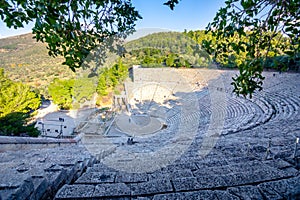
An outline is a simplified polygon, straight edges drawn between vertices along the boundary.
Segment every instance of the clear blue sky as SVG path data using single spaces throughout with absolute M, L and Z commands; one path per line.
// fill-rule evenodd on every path
M 205 29 L 206 25 L 213 20 L 214 17 L 219 8 L 225 5 L 225 0 L 181 0 L 176 6 L 173 11 L 168 7 L 162 4 L 168 0 L 132 0 L 133 4 L 140 13 L 144 19 L 138 21 L 136 27 L 137 29 L 146 28 L 157 28 L 168 29 L 178 31 L 184 31 L 184 29 L 190 30 L 194 30 Z
M 224 6 L 224 0 L 181 0 L 179 4 L 175 8 L 172 12 L 168 7 L 162 4 L 168 0 L 132 0 L 132 3 L 140 13 L 144 19 L 139 20 L 137 23 L 136 29 L 151 28 L 158 28 L 171 30 L 178 31 L 183 31 L 184 29 L 191 30 L 195 30 L 204 29 L 206 26 L 213 18 L 218 9 L 222 6 Z M 32 24 L 28 25 L 23 29 L 8 29 L 2 21 L 0 23 L 0 37 L 6 37 L 31 32 Z

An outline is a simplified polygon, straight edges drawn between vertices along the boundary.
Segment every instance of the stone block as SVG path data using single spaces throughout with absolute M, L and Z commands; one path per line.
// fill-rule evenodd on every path
M 112 169 L 101 163 L 97 164 L 95 164 L 91 167 L 89 167 L 87 168 L 87 172 L 104 172 L 102 171 L 111 172 L 116 172 L 116 170 L 114 169 Z
M 32 180 L 34 187 L 34 192 L 31 194 L 30 199 L 31 200 L 38 200 L 42 199 L 42 198 L 45 194 L 47 190 L 49 185 L 48 186 L 48 182 L 46 178 L 33 178 Z
M 64 167 L 64 168 L 66 172 L 66 178 L 65 183 L 67 184 L 71 183 L 71 182 L 73 179 L 77 171 L 75 166 L 71 167 L 72 166 L 66 167 Z
M 259 199 L 263 199 L 263 197 L 260 192 L 258 188 L 254 186 L 241 186 L 239 187 L 230 188 L 229 187 L 228 192 L 240 198 L 241 199 L 246 200 Z
M 194 177 L 194 176 L 191 170 L 187 169 L 178 170 L 180 169 L 168 171 L 169 170 L 165 169 L 163 170 L 159 170 L 154 172 L 148 175 L 150 180 L 157 179 L 172 179 L 188 177 Z
M 132 197 L 133 196 L 148 195 L 161 193 L 172 192 L 173 190 L 170 180 L 164 179 L 157 179 L 159 180 L 155 180 L 141 183 L 135 183 L 130 185 Z
M 84 174 L 78 179 L 77 179 L 75 183 L 78 184 L 92 184 L 109 183 L 113 183 L 115 180 L 116 172 L 88 172 Z
M 251 174 L 241 173 L 237 173 L 233 174 L 230 174 L 221 176 L 223 181 L 223 186 L 228 187 L 236 186 L 241 185 L 248 184 L 254 181 L 256 179 L 250 180 L 253 178 L 249 175 Z
M 202 162 L 197 162 L 196 164 L 199 170 L 200 169 L 206 167 L 216 167 L 223 166 L 228 164 L 226 159 L 221 157 L 208 157 L 210 158 L 206 158 L 201 161 Z
M 197 177 L 197 180 L 201 187 L 199 188 L 204 189 L 209 189 L 218 188 L 226 186 L 226 181 L 225 181 L 223 176 L 213 175 L 206 175 L 208 176 L 203 176 Z
M 31 178 L 27 178 L 20 187 L 18 187 L 13 195 L 13 199 L 19 200 L 28 199 L 30 196 L 32 192 L 33 194 L 34 188 L 34 186 L 32 178 L 30 177 Z
M 214 191 L 216 198 L 216 199 L 227 200 L 240 200 L 240 198 L 236 197 L 238 196 L 233 195 L 226 191 L 223 191 L 218 190 Z
M 91 198 L 93 195 L 95 188 L 95 186 L 91 185 L 84 185 L 76 184 L 74 185 L 64 185 L 57 193 L 55 197 L 55 200 L 72 199 L 78 199 Z
M 175 163 L 171 165 L 168 165 L 166 168 L 166 170 L 171 171 L 176 171 L 186 169 L 192 170 L 196 170 L 198 169 L 198 165 L 197 167 L 196 163 L 189 162 L 186 162 L 182 163 Z
M 216 174 L 208 167 L 204 167 L 201 169 L 197 170 L 193 172 L 193 175 L 196 177 L 210 176 L 214 176 Z
M 168 170 L 159 170 L 154 172 L 149 174 L 148 173 L 149 178 L 149 182 L 150 181 L 158 179 L 170 179 L 171 175 L 170 173 L 172 173 L 167 171 Z
M 112 197 L 130 197 L 131 193 L 130 189 L 126 184 L 122 183 L 115 183 L 113 184 L 100 184 L 95 187 L 95 192 L 94 190 L 93 197 L 95 198 Z
M 144 182 L 148 181 L 148 175 L 144 173 L 130 173 L 122 172 L 118 172 L 116 175 L 116 180 L 115 180 L 116 182 L 129 183 L 133 183 Z
M 283 197 L 276 191 L 271 187 L 272 183 L 261 183 L 263 184 L 259 184 L 258 187 L 261 192 L 266 200 L 276 200 L 283 199 Z
M 17 170 L 9 169 L 1 169 L 0 176 L 0 188 L 15 188 L 19 187 L 22 183 L 23 180 L 27 180 L 25 179 L 29 176 L 25 173 L 21 173 L 16 171 Z
M 170 174 L 170 178 L 172 179 L 181 178 L 190 177 L 194 177 L 194 176 L 191 170 L 189 169 L 181 169 L 183 170 L 178 170 L 174 171 L 171 173 Z
M 54 164 L 48 168 L 44 169 L 46 172 L 53 172 L 60 171 L 64 169 L 64 167 L 56 164 Z
M 282 169 L 287 168 L 292 166 L 291 164 L 281 159 L 275 159 L 277 160 L 272 160 L 264 161 L 264 164 L 268 165 L 275 168 Z
M 268 168 L 260 168 L 262 169 L 258 169 L 253 172 L 253 182 L 259 183 L 260 182 L 266 181 L 273 180 L 284 177 L 283 173 L 280 171 L 276 169 Z
M 13 199 L 13 195 L 14 195 L 16 189 L 14 188 L 7 188 L 5 189 L 1 189 L 0 192 L 0 199 L 3 200 L 8 200 Z
M 46 177 L 49 183 L 49 187 L 50 186 L 52 191 L 57 191 L 64 183 L 66 179 L 66 174 L 64 169 L 60 171 L 50 172 L 48 172 L 46 173 Z
M 267 199 L 271 199 L 275 197 L 277 198 L 279 197 L 287 199 L 299 199 L 300 197 L 300 178 L 298 175 L 297 177 L 275 181 L 263 183 L 259 185 L 260 190 L 262 191 L 267 198 Z
M 154 200 L 190 200 L 200 200 L 198 199 L 212 200 L 216 199 L 216 197 L 213 191 L 207 191 L 203 190 L 205 191 L 189 192 L 182 192 L 178 193 L 164 194 L 155 195 L 153 199 Z
M 201 188 L 201 185 L 200 185 L 195 177 L 191 177 L 187 178 L 180 178 L 172 180 L 174 187 L 176 192 L 181 191 L 187 191 L 199 189 Z

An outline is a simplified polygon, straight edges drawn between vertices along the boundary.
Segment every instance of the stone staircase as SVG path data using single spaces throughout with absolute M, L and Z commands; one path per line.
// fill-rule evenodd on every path
M 0 153 L 0 199 L 30 199 L 34 200 L 45 199 L 53 199 L 57 191 L 65 184 L 71 184 L 84 173 L 87 168 L 93 165 L 96 161 L 84 147 L 80 145 L 73 145 L 50 148 L 35 149 L 16 151 L 8 151 Z

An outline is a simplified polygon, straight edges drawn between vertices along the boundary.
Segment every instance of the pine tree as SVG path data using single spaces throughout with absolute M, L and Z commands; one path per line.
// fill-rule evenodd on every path
M 101 74 L 99 78 L 98 85 L 96 89 L 96 90 L 100 96 L 106 96 L 108 94 L 107 89 L 106 79 L 104 74 Z

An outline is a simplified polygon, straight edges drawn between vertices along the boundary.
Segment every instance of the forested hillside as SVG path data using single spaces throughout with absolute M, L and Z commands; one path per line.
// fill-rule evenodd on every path
M 196 66 L 209 67 L 211 60 L 209 55 L 201 47 L 198 43 L 191 38 L 179 32 L 162 32 L 160 33 L 154 33 L 136 40 L 131 41 L 125 44 L 126 52 L 124 62 L 130 65 L 141 65 L 144 67 L 187 67 Z
M 60 57 L 54 58 L 49 56 L 47 52 L 46 45 L 40 42 L 38 44 L 33 37 L 32 33 L 18 36 L 0 39 L 0 68 L 4 69 L 7 76 L 11 79 L 15 81 L 20 81 L 41 90 L 41 93 L 47 93 L 47 88 L 48 84 L 56 78 L 64 78 L 73 77 L 74 73 L 66 66 L 61 63 L 65 60 Z
M 229 44 L 230 48 L 222 48 L 217 45 L 216 38 L 212 36 L 211 32 L 206 33 L 205 31 L 201 30 L 196 31 L 186 31 L 182 33 L 190 38 L 205 49 L 211 55 L 213 60 L 218 63 L 220 67 L 227 68 L 236 68 L 243 63 L 248 59 L 249 59 L 248 54 L 251 53 L 249 46 L 250 43 L 248 35 L 251 33 L 247 32 L 243 37 L 226 38 L 221 42 Z M 257 49 L 252 53 L 256 54 L 264 52 L 267 57 L 260 58 L 268 60 L 264 64 L 264 69 L 287 70 L 299 70 L 300 61 L 298 55 L 298 58 L 289 58 L 289 50 L 295 48 L 290 43 L 287 37 L 281 33 L 265 32 L 263 35 L 264 38 L 271 38 L 271 35 L 277 35 L 271 41 L 271 46 L 267 49 Z M 236 44 L 237 42 L 241 47 L 240 49 Z M 215 49 L 215 52 L 210 51 Z
M 210 67 L 213 62 L 222 68 L 236 68 L 248 59 L 247 55 L 250 53 L 247 47 L 249 40 L 246 34 L 243 38 L 227 39 L 223 41 L 232 44 L 229 49 L 223 49 L 212 52 L 211 49 L 220 49 L 217 45 L 216 39 L 211 32 L 206 33 L 205 31 L 201 30 L 196 31 L 170 32 L 154 33 L 136 40 L 131 41 L 125 44 L 126 52 L 124 62 L 130 66 L 133 65 L 141 65 L 144 67 Z M 284 47 L 289 50 L 290 46 L 288 39 L 283 34 L 277 33 L 277 35 L 271 42 L 271 46 L 266 53 L 267 57 L 267 61 L 264 66 L 265 69 L 286 70 L 298 70 L 300 61 L 289 58 L 286 51 L 282 51 L 278 46 Z M 243 49 L 236 51 L 237 47 L 233 45 L 236 43 L 242 44 Z M 269 36 L 274 33 L 265 32 L 263 37 L 271 37 Z M 262 51 L 266 51 L 265 49 L 256 49 L 257 52 Z

